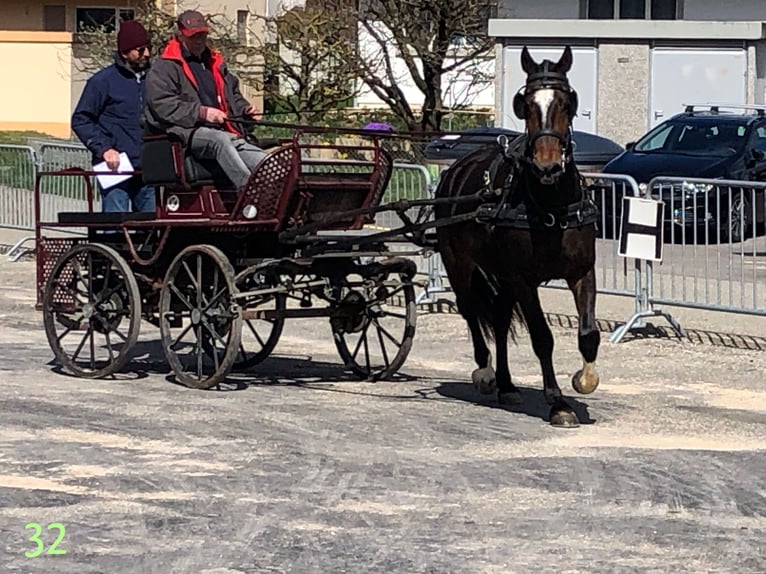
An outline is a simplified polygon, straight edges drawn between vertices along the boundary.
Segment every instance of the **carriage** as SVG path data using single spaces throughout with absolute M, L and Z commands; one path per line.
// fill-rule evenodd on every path
M 346 367 L 361 379 L 389 379 L 403 365 L 413 342 L 416 320 L 414 262 L 391 250 L 386 240 L 401 238 L 399 233 L 365 231 L 374 220 L 393 170 L 392 159 L 377 137 L 367 137 L 362 145 L 312 144 L 306 130 L 297 130 L 291 139 L 276 142 L 243 189 L 236 190 L 214 162 L 198 161 L 185 154 L 180 144 L 164 136 L 146 138 L 143 153 L 142 179 L 157 190 L 157 210 L 152 213 L 102 213 L 94 210 L 93 172 L 75 169 L 38 174 L 36 183 L 37 299 L 50 347 L 63 368 L 75 376 L 95 378 L 111 376 L 127 364 L 138 341 L 143 320 L 159 328 L 162 349 L 176 381 L 192 388 L 211 388 L 225 379 L 229 371 L 249 369 L 266 359 L 276 346 L 287 318 L 328 317 L 335 346 Z M 82 177 L 86 187 L 88 211 L 57 213 L 57 221 L 41 221 L 40 191 L 43 178 Z M 351 151 L 356 159 L 340 159 Z M 73 229 L 85 231 L 83 235 L 72 236 Z
M 223 380 L 231 369 L 255 366 L 272 352 L 287 317 L 328 317 L 336 347 L 346 366 L 365 379 L 389 378 L 401 367 L 413 343 L 416 314 L 413 282 L 415 263 L 389 250 L 386 241 L 398 238 L 421 246 L 432 245 L 440 254 L 460 312 L 469 327 L 477 367 L 471 378 L 479 392 L 497 394 L 500 404 L 515 405 L 522 399 L 509 371 L 507 341 L 515 321 L 524 321 L 543 372 L 543 389 L 553 426 L 578 427 L 579 418 L 560 390 L 553 366 L 553 337 L 540 304 L 538 286 L 553 279 L 566 279 L 578 312 L 578 347 L 584 364 L 572 377 L 572 387 L 580 394 L 593 393 L 601 381 L 595 366 L 601 338 L 595 316 L 596 284 L 596 225 L 600 214 L 575 163 L 571 134 L 579 100 L 566 75 L 572 67 L 572 48 L 566 47 L 559 61 L 536 62 L 525 47 L 520 57 L 528 82 L 513 98 L 514 113 L 525 122 L 525 134 L 513 140 L 500 136 L 496 144 L 468 154 L 448 169 L 431 199 L 380 204 L 394 163 L 378 142 L 355 148 L 357 170 L 345 171 L 339 160 L 306 160 L 310 147 L 296 138 L 279 146 L 255 169 L 243 190 L 232 190 L 212 166 L 189 160 L 178 145 L 164 137 L 145 142 L 143 180 L 156 186 L 159 194 L 157 212 L 147 215 L 93 213 L 92 188 L 88 188 L 89 212 L 58 214 L 58 222 L 39 223 L 39 184 L 37 198 L 38 293 L 47 336 L 55 355 L 65 368 L 81 376 L 108 376 L 123 366 L 136 342 L 142 317 L 159 326 L 163 350 L 177 381 L 195 388 L 210 388 Z M 395 210 L 403 224 L 400 228 L 352 237 L 383 210 Z M 42 237 L 41 228 L 87 227 L 87 239 Z M 494 339 L 497 371 L 493 367 L 487 339 Z M 417 204 L 421 207 L 413 221 L 406 211 Z M 74 333 L 70 347 L 64 348 L 63 340 Z M 432 207 L 435 220 L 424 216 Z M 263 335 L 253 324 L 262 323 Z

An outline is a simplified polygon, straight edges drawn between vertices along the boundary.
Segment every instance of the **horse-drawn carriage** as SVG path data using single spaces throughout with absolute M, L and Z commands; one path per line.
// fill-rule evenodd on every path
M 157 189 L 157 213 L 101 213 L 94 210 L 92 172 L 74 170 L 37 175 L 37 295 L 48 340 L 57 359 L 66 370 L 80 377 L 106 377 L 125 366 L 138 339 L 142 319 L 159 327 L 163 351 L 178 383 L 197 388 L 210 388 L 224 379 L 231 369 L 248 369 L 267 358 L 276 345 L 287 317 L 327 317 L 339 355 L 355 374 L 366 379 L 388 378 L 401 367 L 410 349 L 415 329 L 414 262 L 390 253 L 384 241 L 359 233 L 371 221 L 392 174 L 393 161 L 376 137 L 353 149 L 358 160 L 338 159 L 347 146 L 307 143 L 299 130 L 291 140 L 281 141 L 255 170 L 245 188 L 237 191 L 214 163 L 199 162 L 184 154 L 180 144 L 163 137 L 148 139 L 144 146 L 142 178 Z M 43 178 L 81 177 L 86 181 L 88 211 L 59 213 L 56 221 L 40 221 L 40 183 Z M 74 237 L 61 232 L 84 227 L 87 235 Z
M 575 165 L 571 135 L 578 97 L 566 76 L 573 62 L 569 47 L 558 62 L 535 62 L 525 48 L 521 55 L 528 82 L 513 100 L 514 113 L 525 121 L 525 135 L 469 154 L 448 168 L 432 199 L 379 205 L 394 164 L 377 142 L 348 150 L 365 159 L 353 160 L 354 170 L 338 158 L 307 161 L 311 146 L 300 143 L 298 136 L 278 147 L 256 168 L 243 190 L 235 190 L 209 165 L 191 161 L 176 144 L 162 138 L 146 142 L 143 178 L 158 188 L 158 212 L 146 215 L 93 213 L 92 188 L 88 188 L 89 211 L 82 213 L 59 213 L 57 222 L 38 222 L 38 295 L 48 339 L 57 358 L 66 369 L 80 376 L 103 377 L 122 368 L 136 342 L 142 318 L 159 326 L 163 351 L 179 383 L 205 389 L 222 381 L 231 369 L 252 367 L 273 351 L 287 317 L 328 317 L 337 349 L 345 364 L 361 378 L 388 378 L 401 367 L 411 347 L 415 328 L 414 263 L 387 250 L 386 241 L 398 238 L 425 246 L 425 230 L 432 230 L 460 311 L 470 328 L 477 368 L 471 378 L 480 392 L 497 393 L 500 403 L 515 404 L 521 399 L 508 367 L 507 339 L 514 320 L 524 319 L 542 368 L 544 394 L 551 406 L 551 424 L 570 427 L 580 423 L 557 383 L 552 361 L 553 338 L 540 304 L 537 286 L 552 279 L 565 279 L 573 293 L 579 318 L 578 345 L 584 364 L 571 381 L 577 393 L 592 393 L 600 383 L 595 364 L 600 338 L 595 318 L 595 247 L 598 212 Z M 396 229 L 351 237 L 382 210 L 395 210 L 404 225 Z M 43 236 L 42 231 L 86 226 L 87 238 Z M 495 338 L 496 371 L 485 340 Z M 423 207 L 413 220 L 405 211 L 416 204 Z M 425 220 L 431 206 L 436 220 Z

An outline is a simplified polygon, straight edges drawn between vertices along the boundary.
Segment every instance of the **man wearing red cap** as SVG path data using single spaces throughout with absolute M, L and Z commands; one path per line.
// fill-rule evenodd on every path
M 245 140 L 244 135 L 230 119 L 256 116 L 256 111 L 240 92 L 238 79 L 228 71 L 221 54 L 207 47 L 208 26 L 204 16 L 196 11 L 190 10 L 182 13 L 177 20 L 178 32 L 152 67 L 147 78 L 147 103 L 145 111 L 145 123 L 150 133 L 167 133 L 179 138 L 193 156 L 200 159 L 215 159 L 238 190 L 245 186 L 253 170 L 266 155 L 263 150 Z
M 151 37 L 141 23 L 132 20 L 121 22 L 117 36 L 117 50 L 114 64 L 99 71 L 88 80 L 72 117 L 72 130 L 92 153 L 93 164 L 105 162 L 110 169 L 117 170 L 120 164 L 119 154 L 125 152 L 135 169 L 140 169 L 143 132 L 141 121 L 145 98 L 145 75 L 149 65 Z M 101 191 L 103 212 L 156 211 L 154 188 L 143 185 L 140 174 Z

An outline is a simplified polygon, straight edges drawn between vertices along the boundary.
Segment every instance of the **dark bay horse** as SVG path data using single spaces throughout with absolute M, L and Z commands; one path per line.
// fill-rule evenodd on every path
M 472 375 L 473 384 L 484 394 L 497 392 L 500 404 L 518 404 L 521 397 L 510 376 L 507 347 L 509 334 L 514 338 L 513 322 L 524 322 L 530 334 L 533 349 L 541 364 L 545 399 L 551 406 L 550 421 L 553 426 L 578 427 L 578 417 L 563 396 L 556 379 L 552 360 L 554 340 L 539 300 L 538 285 L 553 279 L 565 279 L 573 295 L 579 318 L 578 346 L 585 362 L 572 378 L 573 389 L 582 394 L 592 393 L 600 382 L 595 366 L 600 337 L 595 318 L 596 282 L 594 269 L 597 210 L 586 194 L 572 156 L 571 124 L 577 110 L 577 96 L 566 76 L 572 65 L 572 53 L 568 46 L 558 62 L 535 63 L 525 46 L 521 56 L 522 67 L 527 76 L 526 86 L 514 97 L 514 113 L 525 121 L 525 134 L 513 141 L 489 145 L 460 159 L 444 172 L 436 191 L 436 198 L 481 195 L 477 203 L 440 204 L 436 208 L 436 219 L 476 211 L 477 219 L 438 228 L 438 247 L 461 313 L 470 328 L 477 368 Z M 496 370 L 493 370 L 485 336 L 496 343 Z

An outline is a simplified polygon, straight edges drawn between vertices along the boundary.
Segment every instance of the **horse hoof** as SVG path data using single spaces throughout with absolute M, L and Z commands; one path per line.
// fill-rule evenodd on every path
M 474 370 L 472 374 L 472 383 L 478 392 L 485 395 L 492 394 L 497 391 L 495 372 L 492 367 L 487 367 Z
M 521 393 L 517 390 L 509 392 L 498 392 L 498 401 L 500 405 L 507 406 L 517 406 L 521 404 Z
M 572 378 L 572 386 L 577 393 L 582 394 L 589 394 L 595 391 L 599 384 L 599 376 L 592 368 L 585 372 L 581 369 L 574 374 Z
M 550 419 L 550 425 L 559 428 L 575 428 L 579 427 L 579 421 L 575 413 L 567 407 L 559 407 L 555 406 L 551 408 Z

